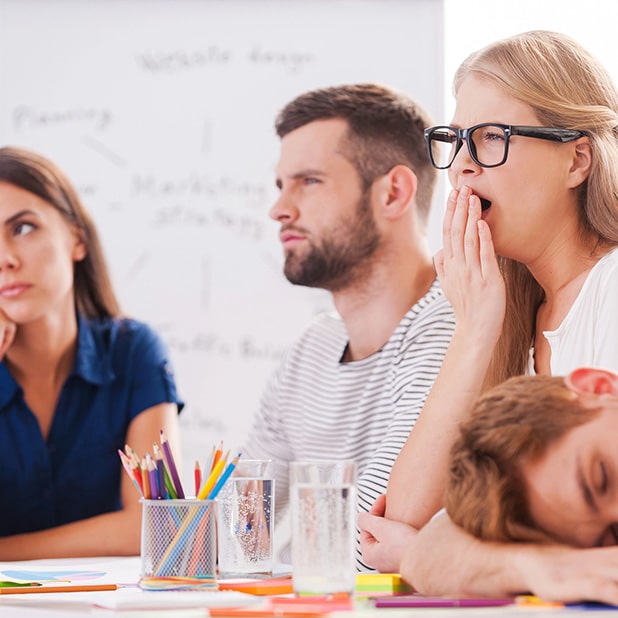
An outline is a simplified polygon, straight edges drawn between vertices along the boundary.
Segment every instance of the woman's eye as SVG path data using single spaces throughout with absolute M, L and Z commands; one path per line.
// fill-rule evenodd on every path
M 20 222 L 15 225 L 14 229 L 14 233 L 16 236 L 28 234 L 36 228 L 33 224 L 25 222 Z
M 501 133 L 500 133 L 488 131 L 484 133 L 483 138 L 484 141 L 488 142 L 503 141 L 505 136 Z

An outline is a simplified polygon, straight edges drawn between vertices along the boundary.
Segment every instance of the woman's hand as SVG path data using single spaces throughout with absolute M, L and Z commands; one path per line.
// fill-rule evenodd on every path
M 15 323 L 11 322 L 4 312 L 0 310 L 0 361 L 3 359 L 6 352 L 13 342 L 17 328 Z
M 439 279 L 446 296 L 454 309 L 458 328 L 482 337 L 484 341 L 494 343 L 500 335 L 505 312 L 505 288 L 503 279 L 499 269 L 489 227 L 482 217 L 481 203 L 479 197 L 472 194 L 469 187 L 464 186 L 459 190 L 453 189 L 449 196 L 443 226 L 443 249 L 435 256 L 435 264 Z

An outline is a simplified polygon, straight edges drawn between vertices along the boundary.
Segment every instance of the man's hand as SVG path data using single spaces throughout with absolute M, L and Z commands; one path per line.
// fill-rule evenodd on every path
M 358 518 L 358 525 L 361 532 L 360 541 L 363 560 L 367 565 L 371 566 L 381 572 L 392 573 L 398 573 L 405 546 L 416 533 L 415 529 L 403 523 L 392 520 L 385 519 L 384 515 L 386 504 L 386 495 L 380 495 L 368 513 L 359 513 Z

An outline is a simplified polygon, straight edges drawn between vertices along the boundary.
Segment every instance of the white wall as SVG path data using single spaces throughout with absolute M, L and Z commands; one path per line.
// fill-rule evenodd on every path
M 331 304 L 326 294 L 289 285 L 282 275 L 282 251 L 277 238 L 278 225 L 267 218 L 274 195 L 274 169 L 279 145 L 272 126 L 276 112 L 293 97 L 311 88 L 360 81 L 377 81 L 413 93 L 437 119 L 443 115 L 442 0 L 60 0 L 0 0 L 0 142 L 28 146 L 57 161 L 73 180 L 99 227 L 124 311 L 154 325 L 169 344 L 181 393 L 188 404 L 182 416 L 185 479 L 195 458 L 205 459 L 213 443 L 221 439 L 234 450 L 243 442 L 264 383 L 286 345 L 297 336 L 315 312 Z
M 609 0 L 444 0 L 444 33 L 446 112 L 445 121 L 449 121 L 454 109 L 454 102 L 451 94 L 451 82 L 458 65 L 470 53 L 493 41 L 528 30 L 543 29 L 558 31 L 575 38 L 600 60 L 618 82 L 618 41 L 616 31 L 618 20 L 618 2 Z

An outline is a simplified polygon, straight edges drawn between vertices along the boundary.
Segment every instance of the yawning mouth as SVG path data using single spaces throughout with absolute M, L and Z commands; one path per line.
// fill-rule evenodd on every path
M 482 211 L 484 211 L 488 210 L 491 206 L 491 201 L 485 198 L 479 197 L 481 203 Z

